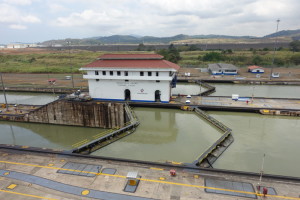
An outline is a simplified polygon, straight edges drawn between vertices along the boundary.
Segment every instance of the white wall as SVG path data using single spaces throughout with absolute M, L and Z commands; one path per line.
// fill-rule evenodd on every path
M 123 80 L 98 80 L 100 81 L 93 80 L 89 80 L 89 91 L 92 98 L 98 99 L 125 100 L 125 89 L 129 89 L 131 93 L 131 101 L 155 101 L 155 91 L 160 89 L 161 95 L 160 97 L 162 102 L 169 102 L 171 89 L 169 81 L 162 81 L 158 82 L 154 81 L 137 81 L 131 80 L 127 81 Z

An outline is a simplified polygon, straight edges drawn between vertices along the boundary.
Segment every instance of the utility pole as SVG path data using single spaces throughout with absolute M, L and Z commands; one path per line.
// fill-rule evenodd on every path
M 72 43 L 70 41 L 66 42 L 68 43 L 69 49 L 69 61 L 71 69 L 71 73 L 72 87 L 74 90 L 74 80 L 73 69 L 71 61 L 71 51 L 70 53 L 71 49 L 70 43 Z
M 265 153 L 263 156 L 262 164 L 261 168 L 259 181 L 257 187 L 258 192 L 260 193 L 261 185 L 262 178 L 263 174 L 264 163 L 265 157 Z
M 277 39 L 278 39 L 276 35 L 275 37 L 274 47 L 273 54 L 272 63 L 270 76 L 270 80 L 271 80 L 273 72 L 274 63 L 276 50 L 277 50 L 277 41 L 278 43 Z M 277 19 L 276 21 L 277 23 L 276 32 L 277 34 L 278 30 L 280 19 Z
M 1 81 L 3 90 L 4 97 L 5 101 L 5 105 L 6 111 L 8 110 L 8 106 L 7 101 L 5 88 L 3 80 L 2 73 L 0 72 Z

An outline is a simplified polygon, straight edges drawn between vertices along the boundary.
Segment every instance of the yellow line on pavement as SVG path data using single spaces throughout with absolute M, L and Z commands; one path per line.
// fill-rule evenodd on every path
M 31 197 L 40 199 L 51 200 L 59 200 L 57 199 L 44 197 L 35 195 L 28 194 L 16 192 L 4 190 L 0 189 L 0 192 L 8 193 L 24 196 Z
M 160 180 L 148 179 L 140 178 L 139 180 L 143 181 L 159 183 L 174 185 L 197 188 L 208 189 L 216 190 L 233 192 L 237 193 L 248 194 L 253 194 L 259 196 L 263 196 L 263 194 L 259 194 L 254 192 L 248 192 L 244 191 L 234 190 L 219 188 L 211 187 L 196 185 L 186 184 L 182 183 L 172 182 Z M 113 177 L 126 178 L 126 176 L 113 174 L 96 173 L 96 172 L 83 171 L 77 170 L 54 167 L 39 165 L 25 163 L 21 163 L 6 161 L 0 161 L 0 163 L 2 163 L 18 165 L 30 166 L 35 167 L 52 169 L 70 171 L 79 172 L 92 174 L 99 175 L 111 176 Z M 275 195 L 267 195 L 265 196 L 271 197 L 285 199 L 296 200 L 300 200 L 300 198 L 296 197 L 292 197 Z

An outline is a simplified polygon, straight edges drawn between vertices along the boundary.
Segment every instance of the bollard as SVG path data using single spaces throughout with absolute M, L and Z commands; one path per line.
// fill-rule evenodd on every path
M 176 171 L 173 169 L 170 170 L 170 175 L 172 176 L 176 176 Z
M 268 190 L 265 186 L 263 189 L 263 195 L 265 198 L 268 192 Z

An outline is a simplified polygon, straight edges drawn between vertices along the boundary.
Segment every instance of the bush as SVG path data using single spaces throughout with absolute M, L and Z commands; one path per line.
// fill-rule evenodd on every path
M 290 61 L 296 65 L 300 65 L 300 54 L 296 54 L 296 55 L 291 56 Z
M 203 61 L 223 61 L 225 58 L 225 56 L 218 52 L 208 52 L 210 53 L 206 53 L 203 57 L 203 59 L 202 57 Z

